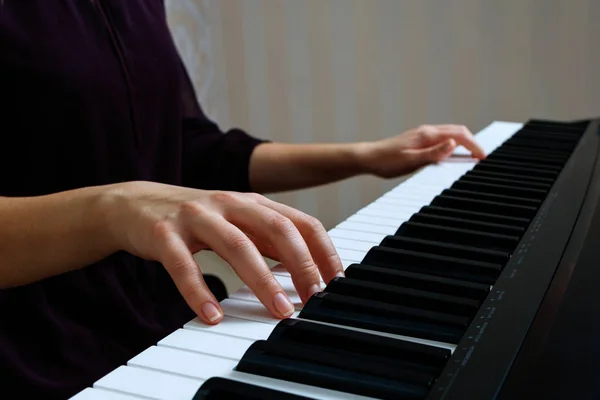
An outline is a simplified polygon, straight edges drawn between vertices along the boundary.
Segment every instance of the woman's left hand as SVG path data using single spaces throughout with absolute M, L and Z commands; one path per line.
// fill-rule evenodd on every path
M 423 166 L 440 161 L 451 155 L 457 145 L 462 145 L 471 152 L 472 157 L 482 160 L 486 156 L 483 149 L 477 144 L 471 132 L 464 125 L 424 125 L 408 130 L 397 136 L 371 142 L 358 143 L 361 163 L 368 172 L 374 175 L 385 178 L 393 178 L 410 173 Z

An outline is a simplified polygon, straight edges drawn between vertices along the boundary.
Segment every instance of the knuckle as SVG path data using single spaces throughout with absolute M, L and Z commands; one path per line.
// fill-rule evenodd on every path
M 422 142 L 427 142 L 430 136 L 434 131 L 434 127 L 430 125 L 420 125 L 417 131 L 417 135 L 418 139 Z
M 335 250 L 333 250 L 325 256 L 325 262 L 329 264 L 330 265 L 341 265 L 341 260 L 339 256 Z
M 211 199 L 215 202 L 219 204 L 223 204 L 228 205 L 235 204 L 239 202 L 239 198 L 238 197 L 235 193 L 224 191 L 217 191 L 211 195 Z
M 466 138 L 468 138 L 472 136 L 470 131 L 467 127 L 463 125 L 459 125 L 459 127 L 458 127 L 460 135 Z
M 196 267 L 195 263 L 193 266 L 190 262 L 179 260 L 169 266 L 169 270 L 170 269 L 172 274 L 176 276 L 179 276 L 184 274 L 191 270 L 191 269 Z
M 310 233 L 315 234 L 321 234 L 326 232 L 324 227 L 322 223 L 319 219 L 312 216 L 306 215 L 302 215 L 299 219 L 301 223 Z
M 244 196 L 245 197 L 249 200 L 255 202 L 259 202 L 265 199 L 266 198 L 262 195 L 257 193 L 249 192 L 250 193 L 245 193 Z
M 160 241 L 164 240 L 173 230 L 172 224 L 168 220 L 164 219 L 160 220 L 154 222 L 152 228 L 152 236 L 156 239 Z
M 203 207 L 199 203 L 190 200 L 186 200 L 179 205 L 180 213 L 185 216 L 200 217 L 205 214 Z
M 287 236 L 295 232 L 295 227 L 291 220 L 279 214 L 276 214 L 269 217 L 267 222 L 271 229 L 282 235 Z
M 253 286 L 256 291 L 262 291 L 267 290 L 273 287 L 276 282 L 275 278 L 270 271 L 256 276 L 253 280 Z
M 225 242 L 228 247 L 234 251 L 238 252 L 242 252 L 247 250 L 251 247 L 251 242 L 249 238 L 243 235 L 236 232 L 226 234 Z
M 320 275 L 319 270 L 314 262 L 310 259 L 301 262 L 290 272 L 292 276 L 293 281 L 300 283 L 312 282 L 316 282 L 320 281 Z

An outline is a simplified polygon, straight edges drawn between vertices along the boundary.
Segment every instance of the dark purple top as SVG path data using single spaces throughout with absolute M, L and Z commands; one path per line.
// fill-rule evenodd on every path
M 147 180 L 198 188 L 249 191 L 248 166 L 251 152 L 260 141 L 239 130 L 232 130 L 226 134 L 203 115 L 168 30 L 163 2 L 159 0 L 4 0 L 0 5 L 0 196 L 32 196 L 88 186 L 135 180 Z M 183 325 L 194 317 L 161 265 L 119 252 L 94 265 L 29 285 L 0 291 L 0 397 L 9 398 L 11 391 L 20 398 L 64 398 L 74 394 Z

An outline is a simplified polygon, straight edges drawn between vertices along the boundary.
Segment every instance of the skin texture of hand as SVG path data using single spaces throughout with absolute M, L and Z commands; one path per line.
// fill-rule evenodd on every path
M 397 136 L 377 141 L 358 144 L 361 163 L 369 173 L 384 178 L 395 178 L 410 173 L 423 166 L 441 161 L 449 156 L 454 150 L 457 145 L 461 145 L 470 151 L 473 157 L 479 159 L 485 158 L 485 153 L 475 140 L 473 134 L 463 125 L 423 125 L 409 130 Z
M 265 263 L 261 253 L 277 260 L 289 271 L 300 298 L 305 302 L 314 293 L 320 290 L 320 277 L 327 283 L 336 276 L 343 276 L 343 266 L 321 222 L 299 211 L 256 194 L 196 190 L 148 182 L 131 182 L 118 185 L 118 190 L 113 190 L 109 200 L 111 235 L 122 249 L 146 259 L 161 261 L 189 305 L 205 322 L 213 324 L 221 321 L 222 313 L 218 303 L 206 285 L 192 254 L 202 249 L 211 248 L 232 266 L 238 275 L 250 288 L 274 317 L 287 318 L 294 310 L 291 302 Z

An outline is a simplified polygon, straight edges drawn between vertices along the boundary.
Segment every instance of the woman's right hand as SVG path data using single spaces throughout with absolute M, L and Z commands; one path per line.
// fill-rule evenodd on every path
M 129 182 L 115 185 L 108 196 L 108 217 L 111 235 L 119 248 L 143 258 L 161 262 L 168 272 L 188 304 L 205 322 L 213 324 L 219 322 L 223 315 L 219 304 L 203 280 L 201 269 L 194 260 L 193 253 L 210 248 L 231 265 L 240 278 L 275 317 L 284 318 L 293 314 L 294 307 L 264 261 L 262 255 L 278 260 L 290 273 L 295 287 L 303 302 L 320 289 L 321 276 L 326 284 L 336 276 L 343 276 L 343 267 L 329 236 L 318 220 L 290 207 L 270 200 L 258 194 L 199 190 L 148 182 Z

